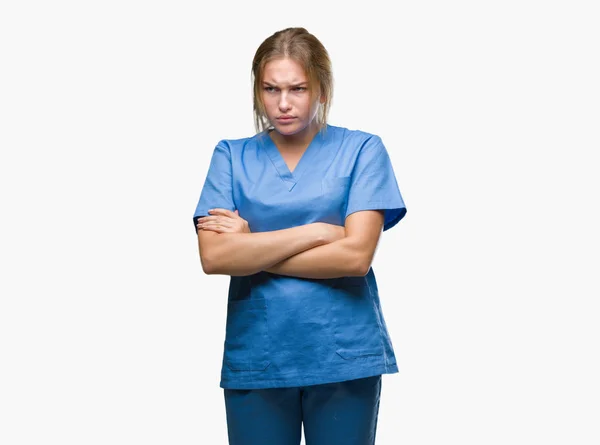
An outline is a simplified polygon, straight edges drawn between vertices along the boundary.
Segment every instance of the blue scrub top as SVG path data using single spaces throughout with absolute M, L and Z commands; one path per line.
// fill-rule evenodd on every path
M 366 276 L 329 279 L 306 279 L 261 272 L 250 276 L 230 277 L 224 350 L 220 387 L 233 389 L 247 389 L 302 386 L 336 382 L 399 371 L 382 312 L 375 276 L 372 267 Z M 384 231 L 396 225 L 406 212 L 387 150 L 378 136 L 360 131 L 327 125 L 326 131 L 317 133 L 292 173 L 266 131 L 245 139 L 220 141 L 215 148 L 205 182 L 194 215 L 194 222 L 213 208 L 238 209 L 241 217 L 247 221 L 252 232 L 272 231 L 317 222 L 344 225 L 345 218 L 352 213 L 363 210 L 385 209 Z

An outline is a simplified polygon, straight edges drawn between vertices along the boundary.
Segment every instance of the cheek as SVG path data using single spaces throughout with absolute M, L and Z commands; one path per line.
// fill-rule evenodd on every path
M 263 102 L 264 108 L 267 114 L 272 114 L 272 111 L 275 105 L 273 100 L 267 97 L 263 97 Z
M 297 108 L 305 113 L 310 113 L 312 104 L 311 104 L 309 100 L 305 98 L 297 98 L 294 102 Z

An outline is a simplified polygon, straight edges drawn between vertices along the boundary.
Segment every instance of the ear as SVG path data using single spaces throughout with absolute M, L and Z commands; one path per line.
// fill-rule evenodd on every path
M 326 100 L 326 96 L 323 94 L 321 95 L 319 100 L 321 104 L 324 104 Z

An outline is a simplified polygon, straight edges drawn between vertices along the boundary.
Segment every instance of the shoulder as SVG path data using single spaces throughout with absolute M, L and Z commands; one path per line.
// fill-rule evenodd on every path
M 332 138 L 340 141 L 341 145 L 346 148 L 350 148 L 356 150 L 361 151 L 365 149 L 370 150 L 385 149 L 379 135 L 362 130 L 328 125 L 327 131 L 332 133 Z
M 221 148 L 221 149 L 226 151 L 230 154 L 236 154 L 249 146 L 253 146 L 258 144 L 264 136 L 261 132 L 252 136 L 240 138 L 230 139 L 221 139 L 217 144 L 217 148 Z

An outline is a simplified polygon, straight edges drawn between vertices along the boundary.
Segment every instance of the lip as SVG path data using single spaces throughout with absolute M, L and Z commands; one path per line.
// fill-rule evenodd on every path
M 281 116 L 277 118 L 277 120 L 282 121 L 289 121 L 295 119 L 295 117 L 291 116 Z

